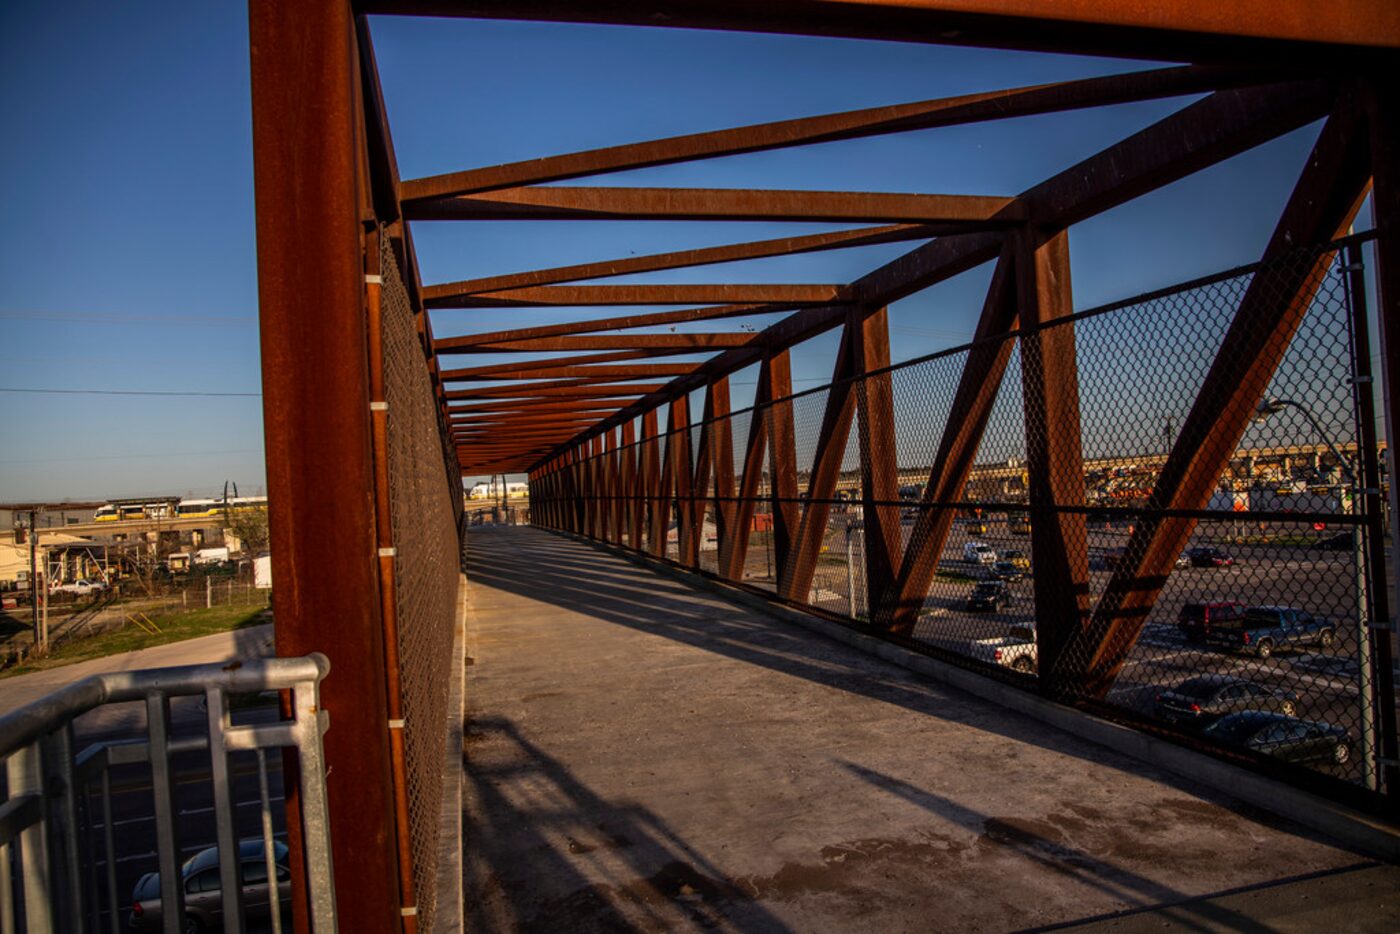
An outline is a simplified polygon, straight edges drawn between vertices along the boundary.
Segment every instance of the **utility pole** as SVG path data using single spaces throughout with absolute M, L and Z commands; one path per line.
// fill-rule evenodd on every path
M 32 508 L 29 512 L 29 527 L 28 534 L 30 549 L 30 564 L 29 581 L 33 619 L 33 637 L 35 646 L 42 651 L 47 645 L 47 628 L 41 612 L 41 585 L 38 572 L 37 539 L 37 510 Z

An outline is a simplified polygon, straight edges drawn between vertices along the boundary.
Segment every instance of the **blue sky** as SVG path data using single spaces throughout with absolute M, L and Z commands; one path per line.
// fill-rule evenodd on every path
M 0 5 L 0 79 L 9 130 L 0 158 L 8 222 L 0 231 L 0 343 L 5 349 L 0 388 L 185 393 L 190 395 L 108 395 L 0 392 L 0 500 L 214 492 L 231 478 L 246 492 L 259 492 L 263 479 L 246 17 L 242 4 L 12 2 Z M 1140 63 L 869 42 L 589 26 L 383 18 L 373 29 L 402 174 L 408 177 L 677 133 L 1147 67 Z M 573 184 L 812 188 L 1011 194 L 1180 107 L 1178 99 L 637 171 Z M 1071 231 L 1076 304 L 1083 308 L 1256 258 L 1317 131 L 1311 126 Z M 427 282 L 832 228 L 815 224 L 418 224 L 414 232 Z M 982 269 L 897 304 L 890 310 L 895 357 L 903 360 L 963 341 L 971 332 L 988 272 Z M 891 246 L 666 273 L 611 281 L 847 281 L 909 247 Z M 437 313 L 434 327 L 444 335 L 597 313 L 517 310 Z M 835 338 L 798 348 L 794 362 L 799 389 L 826 381 Z

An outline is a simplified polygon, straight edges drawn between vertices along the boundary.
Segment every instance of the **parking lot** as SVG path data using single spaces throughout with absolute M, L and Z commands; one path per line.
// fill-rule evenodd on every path
M 1201 522 L 1187 547 L 1215 547 L 1231 556 L 1235 563 L 1222 567 L 1179 566 L 1173 570 L 1108 698 L 1109 703 L 1152 716 L 1157 696 L 1191 678 L 1212 673 L 1243 678 L 1275 690 L 1296 695 L 1298 718 L 1341 726 L 1348 732 L 1354 754 L 1363 729 L 1357 573 L 1352 551 L 1320 548 L 1303 542 L 1309 537 L 1319 542 L 1337 533 L 1337 529 L 1315 531 L 1309 526 L 1260 528 L 1236 522 Z M 988 519 L 985 532 L 969 534 L 965 519 L 954 523 L 914 637 L 950 652 L 977 657 L 974 642 L 1006 636 L 1035 622 L 1033 573 L 1008 583 L 1009 601 L 997 611 L 979 613 L 968 608 L 968 598 L 979 581 L 995 579 L 994 566 L 965 560 L 963 547 L 970 542 L 986 543 L 1000 556 L 1009 550 L 1031 554 L 1029 535 L 1011 535 L 1004 518 Z M 1189 603 L 1237 602 L 1251 606 L 1284 606 L 1302 609 L 1335 625 L 1335 641 L 1327 649 L 1316 645 L 1281 648 L 1267 659 L 1191 641 L 1177 625 L 1181 608 Z M 858 527 L 847 537 L 848 514 L 836 514 L 829 519 L 828 548 L 812 595 L 814 603 L 837 613 L 864 614 L 859 597 L 854 608 L 846 595 L 849 583 L 862 592 L 863 542 Z M 1126 526 L 1089 528 L 1089 583 L 1092 596 L 1100 593 L 1110 579 L 1113 558 L 1126 544 L 1130 533 Z M 1324 772 L 1358 782 L 1362 777 L 1359 755 L 1344 764 L 1314 764 Z M 912 528 L 912 518 L 902 523 L 906 544 Z M 847 553 L 852 560 L 849 575 L 845 566 Z

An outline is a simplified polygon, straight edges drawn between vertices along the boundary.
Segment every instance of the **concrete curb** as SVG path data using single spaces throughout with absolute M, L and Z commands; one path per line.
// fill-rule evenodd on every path
M 1394 863 L 1400 863 L 1400 827 L 1378 818 L 1200 753 L 1027 692 L 824 619 L 767 600 L 763 597 L 631 551 L 624 551 L 582 536 L 545 529 L 603 550 L 744 607 L 799 626 L 975 696 L 1039 720 L 1072 735 L 1162 769 L 1329 836 L 1355 850 Z
M 468 613 L 467 580 L 463 574 L 459 580 L 458 611 L 455 618 L 452 654 L 457 673 L 450 683 L 448 700 L 443 789 L 440 815 L 437 890 L 438 895 L 432 934 L 459 934 L 464 931 L 463 874 L 463 773 L 462 762 L 465 720 L 466 642 L 466 622 Z

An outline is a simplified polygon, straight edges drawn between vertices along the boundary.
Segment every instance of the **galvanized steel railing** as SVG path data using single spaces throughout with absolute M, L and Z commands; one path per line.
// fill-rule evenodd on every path
M 271 805 L 268 789 L 267 750 L 292 747 L 297 754 L 303 847 L 310 914 L 316 933 L 337 930 L 321 737 L 329 722 L 318 701 L 319 684 L 331 667 L 325 656 L 316 653 L 306 656 L 109 673 L 89 677 L 44 697 L 0 719 L 0 756 L 5 766 L 6 790 L 0 802 L 0 932 L 8 934 L 19 925 L 31 932 L 121 930 L 109 774 L 113 766 L 149 762 L 157 842 L 162 927 L 169 934 L 181 934 L 186 913 L 174 800 L 173 754 L 209 750 L 224 932 L 244 930 L 242 884 L 229 759 L 232 752 L 251 751 L 257 755 L 263 844 L 273 930 L 280 930 Z M 95 743 L 74 755 L 74 719 L 105 704 L 144 701 L 147 721 L 145 742 L 136 739 Z M 293 719 L 234 726 L 230 714 L 229 695 L 291 690 Z M 95 857 L 84 866 L 80 846 L 80 794 L 86 797 L 94 786 L 100 787 L 105 868 L 99 880 Z M 171 697 L 203 695 L 207 708 L 207 735 L 173 738 L 170 714 Z M 98 889 L 105 891 L 106 910 L 98 911 Z M 85 915 L 85 893 L 92 901 Z

